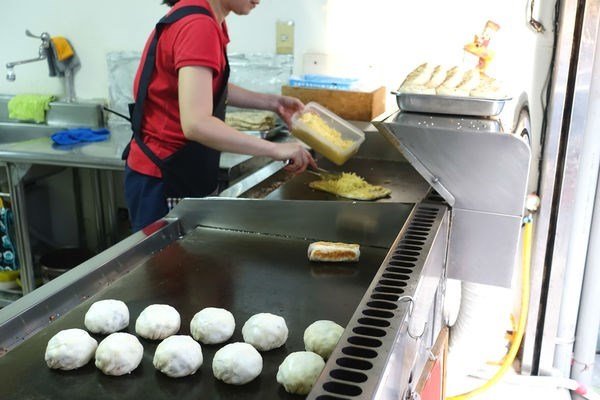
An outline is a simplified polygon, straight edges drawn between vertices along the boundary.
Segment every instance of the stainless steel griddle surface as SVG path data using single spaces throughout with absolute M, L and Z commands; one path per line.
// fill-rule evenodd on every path
M 358 158 L 353 158 L 340 167 L 326 160 L 319 160 L 319 166 L 329 171 L 336 172 L 353 172 L 364 178 L 371 184 L 384 186 L 392 191 L 389 197 L 377 200 L 379 202 L 391 202 L 414 203 L 420 202 L 426 195 L 429 189 L 429 185 L 408 162 L 404 162 Z M 312 174 L 305 172 L 286 182 L 264 198 L 271 200 L 299 199 L 304 200 L 341 200 L 354 201 L 321 191 L 310 188 L 307 184 L 320 178 Z
M 290 352 L 303 350 L 303 331 L 314 320 L 329 319 L 345 325 L 350 319 L 386 254 L 386 248 L 361 247 L 361 258 L 358 264 L 320 264 L 308 262 L 306 254 L 308 244 L 305 240 L 204 228 L 198 228 L 171 244 L 97 295 L 87 300 L 0 359 L 1 386 L 0 399 L 212 399 L 295 399 L 303 397 L 287 394 L 275 380 L 278 366 Z M 282 348 L 262 353 L 264 364 L 262 375 L 245 386 L 231 386 L 216 380 L 212 373 L 212 358 L 220 346 L 202 345 L 204 361 L 200 370 L 193 376 L 177 379 L 169 378 L 154 369 L 152 361 L 157 342 L 141 339 L 144 349 L 144 356 L 140 366 L 130 375 L 118 377 L 104 376 L 94 365 L 94 360 L 79 370 L 63 372 L 47 368 L 44 361 L 45 348 L 49 339 L 60 330 L 71 328 L 84 328 L 84 314 L 94 301 L 111 298 L 126 301 L 130 311 L 130 325 L 126 331 L 134 334 L 135 319 L 146 306 L 156 303 L 170 304 L 180 312 L 182 319 L 180 334 L 189 334 L 189 323 L 195 313 L 206 306 L 221 307 L 231 310 L 236 320 L 236 330 L 230 342 L 242 341 L 241 328 L 245 321 L 254 313 L 269 312 L 284 316 L 290 332 L 287 342 Z M 95 335 L 99 342 L 104 336 Z

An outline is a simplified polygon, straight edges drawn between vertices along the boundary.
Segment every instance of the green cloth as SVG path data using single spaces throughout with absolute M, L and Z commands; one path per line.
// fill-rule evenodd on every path
M 46 119 L 45 113 L 49 108 L 49 103 L 55 99 L 55 96 L 51 95 L 22 94 L 14 96 L 8 103 L 9 118 L 22 121 L 33 121 L 37 123 L 44 123 Z

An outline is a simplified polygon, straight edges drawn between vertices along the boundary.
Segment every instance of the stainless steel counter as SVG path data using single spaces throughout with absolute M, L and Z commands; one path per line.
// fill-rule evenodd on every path
M 0 144 L 0 162 L 19 164 L 30 164 L 53 165 L 123 171 L 125 163 L 121 159 L 121 155 L 131 135 L 130 128 L 126 125 L 110 127 L 111 135 L 107 141 L 94 143 L 84 143 L 67 146 L 56 145 L 49 137 L 39 137 L 34 139 Z M 231 183 L 252 172 L 269 164 L 273 161 L 266 157 L 257 157 L 223 152 L 220 157 L 221 181 Z M 272 141 L 279 142 L 298 141 L 286 131 L 283 131 L 280 135 L 273 137 Z M 359 122 L 353 122 L 357 127 L 369 131 L 376 130 L 371 124 Z M 62 130 L 57 125 L 56 130 Z M 397 152 L 393 151 L 392 156 Z
M 112 170 L 123 170 L 125 163 L 121 159 L 121 155 L 128 142 L 131 131 L 127 128 L 111 128 L 111 135 L 107 141 L 94 143 L 84 143 L 66 146 L 56 145 L 48 136 L 24 141 L 0 144 L 0 161 L 15 163 L 54 165 Z M 253 168 L 264 165 L 271 160 L 244 155 L 228 153 L 222 153 L 220 167 L 223 173 L 227 174 L 227 179 L 232 180 L 236 179 Z M 278 140 L 286 140 L 286 135 L 282 135 Z
M 9 143 L 0 145 L 0 161 L 13 163 L 58 165 L 72 167 L 81 167 L 114 170 L 122 170 L 124 167 L 124 163 L 121 159 L 121 154 L 125 146 L 125 144 L 112 138 L 104 142 L 79 144 L 68 146 L 58 146 L 48 137 L 44 137 L 25 141 Z
M 50 108 L 46 114 L 46 124 L 32 124 L 12 121 L 8 115 L 8 103 L 13 96 L 0 94 L 0 162 L 24 164 L 40 164 L 90 168 L 109 170 L 123 170 L 124 164 L 120 156 L 131 136 L 131 127 L 125 123 L 113 123 L 108 127 L 111 131 L 110 139 L 104 142 L 79 144 L 71 146 L 55 146 L 49 137 L 53 132 L 68 128 L 83 126 L 92 127 L 99 127 L 105 125 L 105 116 L 102 109 L 103 101 L 83 101 L 75 103 L 55 102 L 50 103 Z M 240 178 L 236 173 L 243 173 L 250 167 L 246 165 L 249 161 L 257 165 L 253 157 L 227 153 L 223 153 L 221 163 L 221 170 L 228 174 L 228 180 Z M 274 140 L 285 140 L 286 135 L 282 135 Z

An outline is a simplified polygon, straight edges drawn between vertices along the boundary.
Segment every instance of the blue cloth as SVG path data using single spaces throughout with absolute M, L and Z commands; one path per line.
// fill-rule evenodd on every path
M 132 170 L 126 164 L 125 169 L 125 197 L 129 212 L 129 217 L 132 227 L 132 232 L 136 232 L 168 214 L 168 209 L 167 200 L 164 191 L 164 186 L 162 179 L 142 174 Z
M 60 145 L 69 145 L 84 142 L 98 142 L 107 140 L 110 134 L 110 130 L 103 128 L 99 129 L 81 128 L 77 128 L 73 129 L 69 129 L 57 132 L 51 135 L 51 139 L 56 143 Z

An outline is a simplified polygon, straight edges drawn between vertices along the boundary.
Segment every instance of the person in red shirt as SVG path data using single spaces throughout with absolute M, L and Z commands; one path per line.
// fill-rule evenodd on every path
M 224 123 L 226 104 L 239 107 L 274 111 L 289 125 L 293 114 L 305 107 L 297 98 L 252 92 L 229 83 L 229 66 L 226 49 L 229 39 L 225 18 L 228 14 L 247 15 L 259 4 L 260 0 L 163 0 L 172 9 L 157 25 L 147 41 L 134 82 L 135 104 L 132 113 L 133 139 L 124 154 L 126 160 L 125 181 L 125 194 L 134 233 L 168 213 L 168 199 L 174 198 L 207 196 L 216 193 L 220 151 L 266 157 L 289 162 L 285 169 L 294 173 L 301 173 L 309 166 L 316 167 L 316 163 L 308 151 L 297 143 L 274 143 L 239 132 Z

